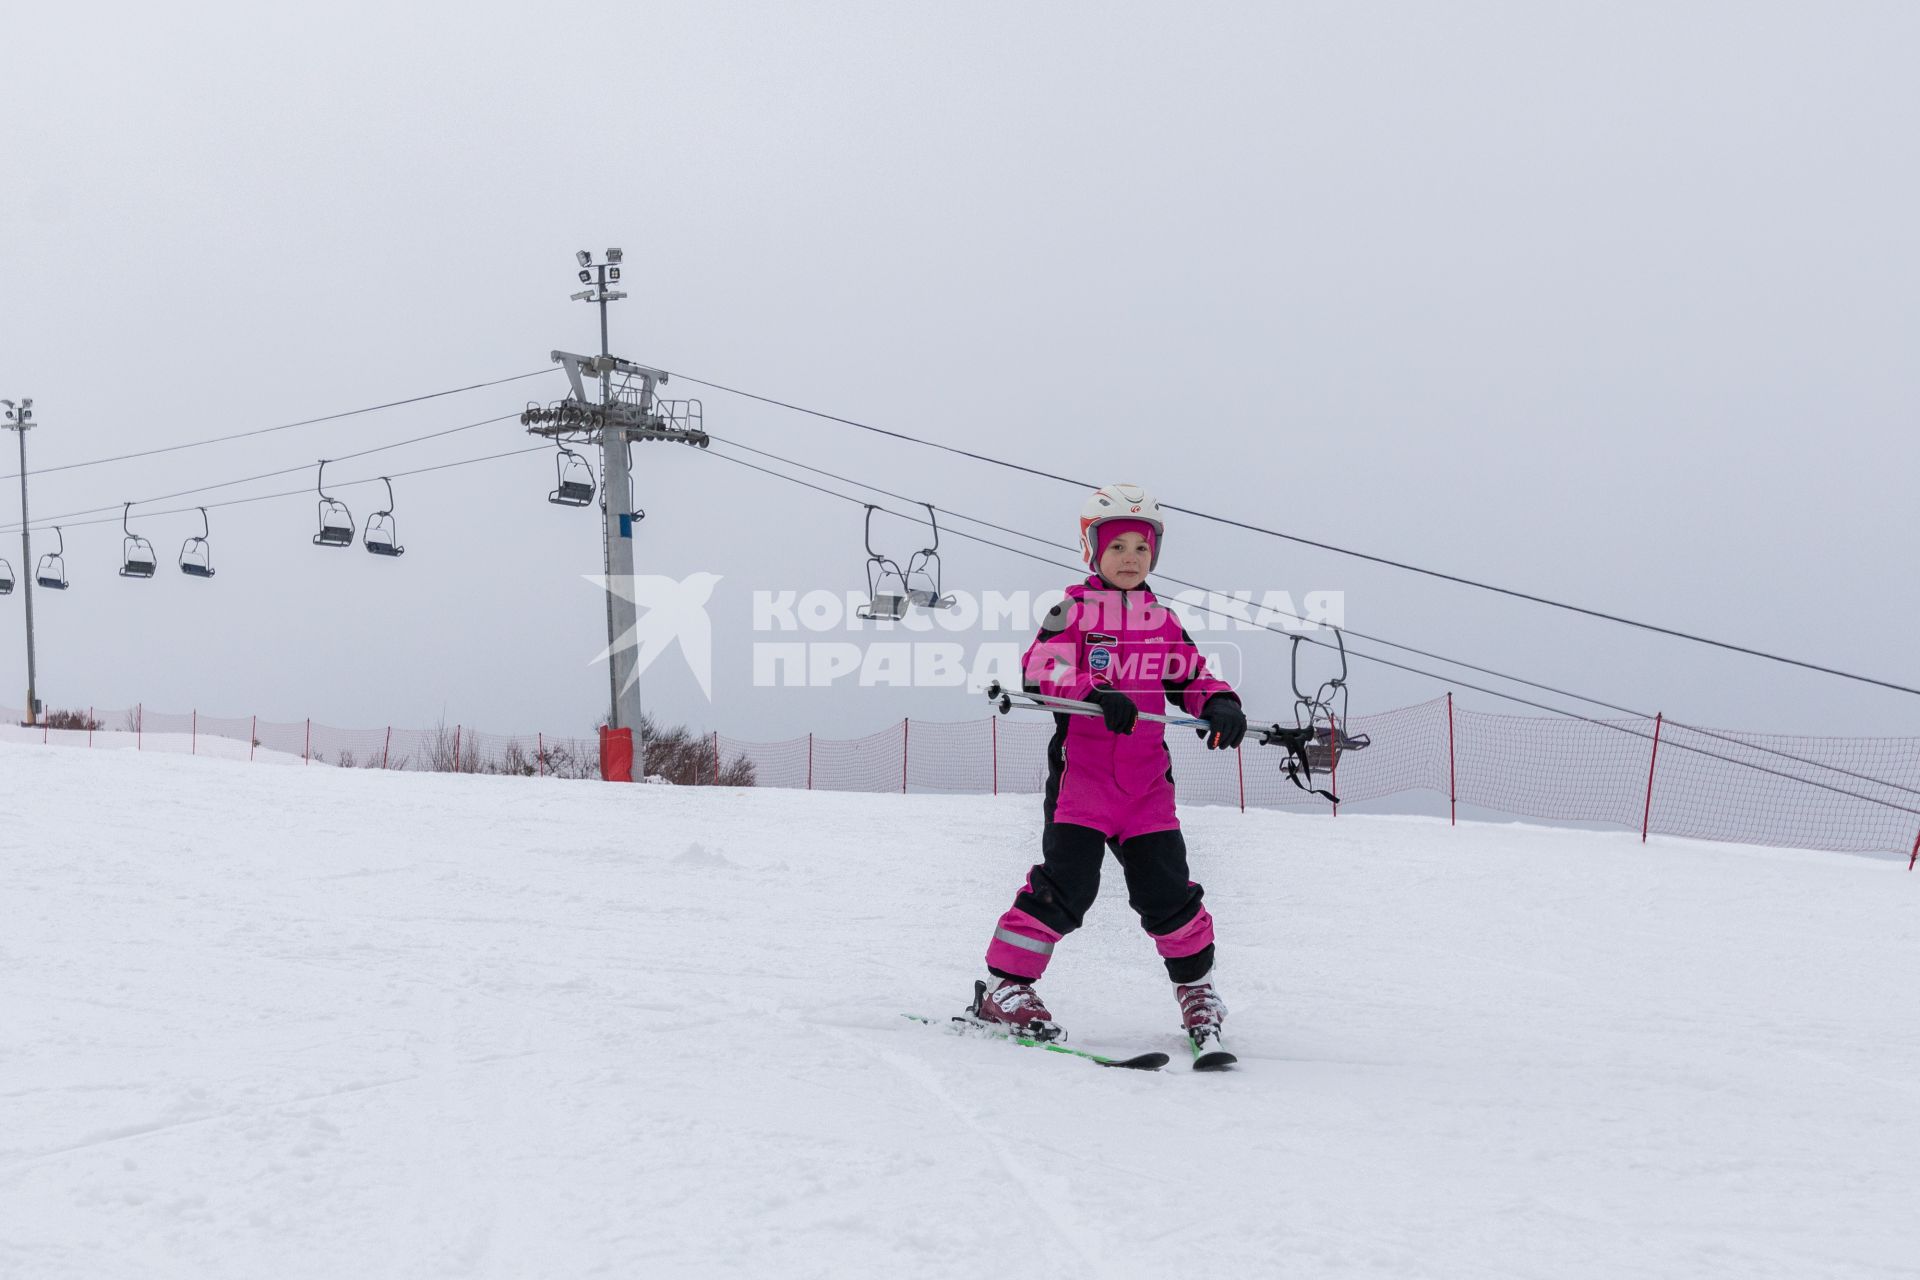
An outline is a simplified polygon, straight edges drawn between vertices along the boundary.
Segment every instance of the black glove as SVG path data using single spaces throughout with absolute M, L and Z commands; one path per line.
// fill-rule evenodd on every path
M 1208 749 L 1233 749 L 1240 745 L 1248 729 L 1247 717 L 1235 697 L 1224 694 L 1216 694 L 1203 706 L 1202 717 L 1208 721 L 1209 729 L 1196 731 L 1206 742 Z
M 1110 689 L 1096 689 L 1088 695 L 1087 701 L 1101 708 L 1106 728 L 1111 732 L 1122 735 L 1131 733 L 1137 721 L 1139 710 L 1137 704 L 1126 694 Z M 1244 718 L 1241 726 L 1244 732 Z

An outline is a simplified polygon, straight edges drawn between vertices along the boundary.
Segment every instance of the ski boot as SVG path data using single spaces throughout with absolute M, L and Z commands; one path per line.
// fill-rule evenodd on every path
M 1224 1019 L 1226 1008 L 1209 981 L 1175 986 L 1181 1010 L 1183 1027 L 1188 1036 L 1193 1054 L 1193 1069 L 1198 1070 L 1217 1070 L 1234 1064 L 1238 1059 L 1225 1049 L 1223 1042 Z
M 1064 1040 L 1066 1033 L 1053 1019 L 1032 985 L 1018 980 L 996 978 L 992 987 L 985 981 L 976 981 L 974 999 L 965 1019 L 989 1030 L 1043 1043 Z

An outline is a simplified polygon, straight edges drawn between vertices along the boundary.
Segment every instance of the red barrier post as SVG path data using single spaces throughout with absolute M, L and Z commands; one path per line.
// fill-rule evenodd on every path
M 1651 754 L 1645 808 L 1643 815 L 1643 844 L 1646 843 L 1649 829 L 1652 788 L 1663 719 L 1663 712 L 1656 714 L 1656 723 Z
M 1240 812 L 1244 814 L 1246 807 L 1246 799 L 1244 775 L 1244 754 L 1236 747 L 1236 766 L 1238 777 L 1240 804 Z
M 1910 858 L 1909 868 L 1910 872 L 1914 869 L 1915 862 L 1920 860 L 1920 833 L 1917 832 L 1913 852 Z
M 386 731 L 385 740 L 383 747 L 382 768 L 383 771 L 387 770 L 390 756 L 390 748 L 392 727 L 388 726 Z
M 1453 704 L 1453 696 L 1450 690 L 1447 697 L 1449 764 L 1450 825 L 1457 825 L 1457 785 L 1455 755 L 1455 738 Z
M 600 773 L 604 781 L 633 783 L 632 771 L 634 762 L 633 731 L 629 728 L 614 729 L 602 724 L 599 728 L 600 742 Z
M 997 727 L 999 716 L 995 714 L 989 716 L 990 723 L 992 767 L 992 794 L 997 796 L 998 792 L 997 751 Z
M 907 794 L 908 776 L 908 744 L 910 720 L 903 718 L 902 794 Z

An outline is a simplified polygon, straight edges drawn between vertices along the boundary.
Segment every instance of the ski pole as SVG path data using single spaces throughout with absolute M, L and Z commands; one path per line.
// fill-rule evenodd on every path
M 1318 725 L 1288 727 L 1275 723 L 1251 726 L 1248 731 L 1259 745 L 1283 747 L 1288 755 L 1282 769 L 1295 786 L 1338 804 L 1338 799 L 1331 792 L 1307 786 L 1302 780 L 1302 775 L 1311 782 L 1312 768 L 1307 752 L 1308 747 L 1324 745 L 1319 739 Z M 1006 690 L 997 680 L 987 686 L 987 697 L 1002 715 L 1017 707 L 1078 715 L 1104 716 L 1104 710 L 1092 703 L 1031 692 Z M 1140 711 L 1138 718 L 1174 726 L 1193 727 L 1204 732 L 1211 725 L 1205 720 L 1188 717 L 1173 717 Z
M 1035 693 L 1007 691 L 995 680 L 990 683 L 986 691 L 989 699 L 1003 715 L 1013 709 L 1013 698 L 1025 699 L 1030 709 L 1041 709 L 1074 714 L 1104 716 L 1104 711 L 1093 703 Z M 1141 711 L 1137 719 L 1170 725 L 1205 729 L 1210 727 L 1208 720 L 1189 717 L 1175 717 Z

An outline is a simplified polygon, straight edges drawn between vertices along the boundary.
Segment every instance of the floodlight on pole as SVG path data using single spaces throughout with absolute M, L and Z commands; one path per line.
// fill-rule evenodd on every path
M 606 261 L 610 264 L 620 264 L 623 260 L 623 251 L 618 247 L 606 249 Z
M 591 256 L 590 251 L 584 250 L 576 251 L 576 257 L 578 264 L 582 267 L 588 267 L 591 263 Z

